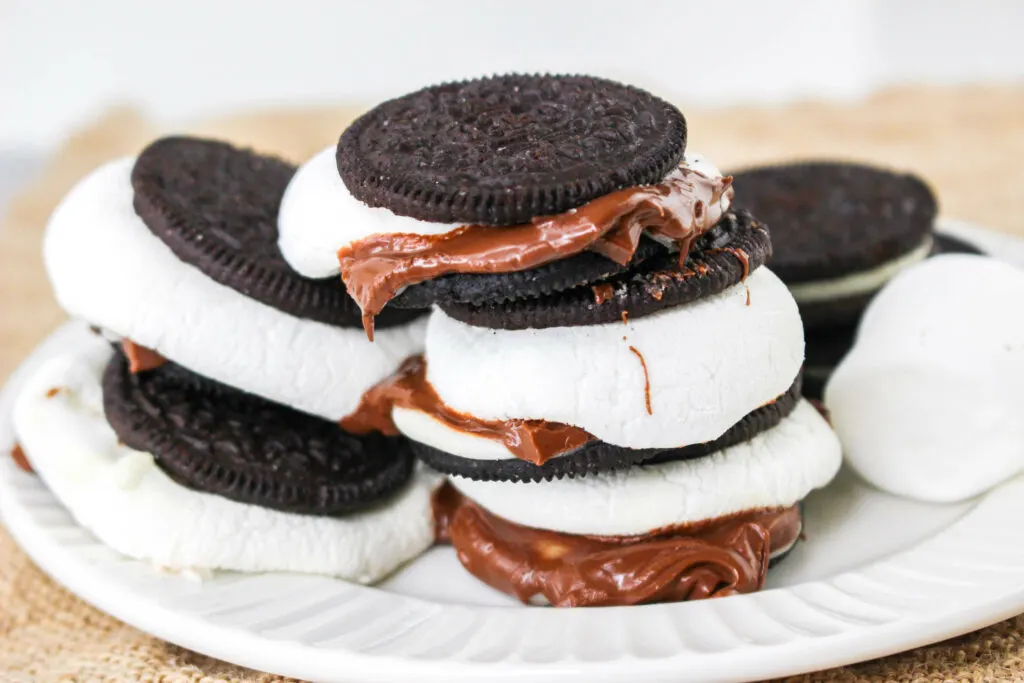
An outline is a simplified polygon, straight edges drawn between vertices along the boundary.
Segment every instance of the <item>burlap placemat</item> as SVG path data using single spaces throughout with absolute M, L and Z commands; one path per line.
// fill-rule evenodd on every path
M 776 108 L 687 111 L 691 133 L 690 149 L 700 151 L 727 169 L 746 163 L 812 156 L 829 156 L 866 160 L 916 171 L 934 182 L 945 214 L 1024 235 L 1024 88 L 892 91 L 855 105 L 805 104 Z M 27 559 L 4 530 L 0 533 L 0 681 L 151 681 L 155 682 L 282 681 L 279 677 L 260 674 L 206 658 L 151 638 L 89 607 L 53 583 Z M 34 345 L 64 318 L 53 301 L 42 270 L 39 246 L 42 227 L 52 207 L 76 179 L 103 161 L 137 150 L 159 132 L 133 110 L 113 110 L 95 125 L 71 137 L 41 175 L 13 202 L 0 236 L 0 378 L 6 377 Z M 876 661 L 790 679 L 795 681 L 1024 681 L 1024 617 L 1018 617 L 963 637 Z M 352 115 L 352 109 L 337 109 L 259 114 L 212 121 L 189 127 L 188 132 L 216 135 L 300 161 L 333 140 Z

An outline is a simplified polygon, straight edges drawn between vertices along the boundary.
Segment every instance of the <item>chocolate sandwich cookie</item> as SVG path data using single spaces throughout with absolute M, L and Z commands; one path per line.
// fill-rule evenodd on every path
M 278 247 L 277 214 L 285 190 L 296 168 L 281 160 L 216 141 L 184 137 L 166 137 L 151 143 L 139 156 L 131 173 L 135 210 L 152 232 L 180 259 L 217 282 L 287 314 L 340 327 L 360 327 L 360 311 L 337 278 L 311 279 L 299 275 L 285 262 Z M 387 309 L 379 315 L 378 326 L 382 328 L 405 323 L 421 314 L 417 311 Z
M 520 458 L 489 460 L 462 457 L 422 443 L 411 441 L 411 446 L 417 457 L 434 469 L 449 475 L 484 481 L 538 482 L 622 469 L 641 464 L 650 465 L 703 457 L 748 440 L 760 433 L 775 426 L 793 411 L 801 396 L 801 380 L 799 377 L 787 392 L 772 402 L 753 411 L 715 440 L 677 448 L 632 449 L 603 442 L 580 430 L 584 435 L 585 443 L 574 450 L 557 454 L 545 453 L 548 457 L 539 464 Z M 574 428 L 558 425 L 562 434 Z
M 685 156 L 686 123 L 678 109 L 642 90 L 591 77 L 509 75 L 430 87 L 378 106 L 353 123 L 342 135 L 335 154 L 341 185 L 333 189 L 318 157 L 301 174 L 281 215 L 282 245 L 290 261 L 312 273 L 325 271 L 320 250 L 334 244 L 340 274 L 364 315 L 366 330 L 372 334 L 372 318 L 387 304 L 418 307 L 445 302 L 480 304 L 534 297 L 589 284 L 626 271 L 670 247 L 684 252 L 719 220 L 731 201 L 731 181 L 697 156 Z M 328 214 L 345 227 L 331 228 L 322 216 Z
M 188 488 L 271 509 L 302 514 L 343 515 L 369 508 L 395 493 L 409 480 L 413 470 L 413 456 L 405 440 L 376 433 L 357 437 L 334 424 L 226 387 L 215 393 L 204 390 L 204 382 L 179 382 L 183 367 L 169 373 L 170 364 L 145 372 L 132 374 L 126 357 L 119 352 L 111 360 L 103 376 L 103 405 L 106 418 L 122 443 L 153 455 L 158 466 L 174 481 Z
M 851 323 L 856 319 L 875 292 L 904 267 L 927 257 L 933 248 L 932 228 L 937 211 L 937 201 L 929 188 L 919 177 L 856 164 L 832 162 L 810 162 L 745 170 L 733 176 L 739 203 L 772 227 L 775 249 L 769 266 L 792 290 L 807 326 Z
M 356 198 L 372 207 L 384 207 L 395 213 L 429 222 L 497 225 L 518 225 L 539 216 L 559 214 L 621 188 L 657 183 L 681 161 L 686 145 L 686 122 L 678 109 L 643 90 L 594 77 L 512 74 L 432 86 L 381 104 L 360 117 L 342 134 L 337 149 L 337 164 L 342 180 Z
M 767 227 L 746 212 L 726 214 L 719 223 L 695 241 L 682 265 L 678 254 L 666 254 L 647 260 L 627 272 L 593 284 L 543 296 L 494 303 L 470 304 L 443 302 L 440 306 L 451 318 L 476 326 L 510 330 L 599 324 L 639 318 L 671 308 L 685 305 L 716 294 L 743 281 L 772 255 L 772 244 Z

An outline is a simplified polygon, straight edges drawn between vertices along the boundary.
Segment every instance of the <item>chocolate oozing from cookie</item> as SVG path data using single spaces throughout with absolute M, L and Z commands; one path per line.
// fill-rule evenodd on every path
M 454 273 L 409 286 L 391 301 L 390 306 L 405 308 L 425 308 L 440 302 L 466 304 L 488 302 L 493 303 L 544 296 L 603 280 L 634 268 L 665 252 L 665 248 L 653 240 L 642 237 L 631 260 L 623 265 L 595 252 L 586 251 L 527 270 L 504 273 L 474 274 Z
M 195 267 L 213 280 L 251 298 L 290 315 L 340 327 L 361 327 L 361 313 L 338 278 L 314 279 L 304 278 L 289 267 L 278 249 L 277 214 L 281 199 L 296 167 L 281 160 L 215 141 L 183 137 L 167 137 L 154 142 L 139 155 L 132 173 L 135 210 L 150 230 L 183 262 Z M 421 314 L 417 311 L 384 309 L 376 322 L 382 328 L 407 322 Z
M 678 254 L 668 254 L 647 261 L 630 271 L 608 279 L 596 286 L 585 286 L 546 296 L 500 303 L 469 304 L 443 303 L 439 306 L 450 317 L 470 325 L 508 330 L 601 324 L 639 318 L 662 310 L 687 304 L 718 293 L 743 280 L 771 256 L 772 246 L 767 227 L 746 212 L 728 213 L 716 226 L 695 241 L 684 264 L 680 266 Z
M 396 373 L 365 393 L 357 409 L 341 421 L 343 427 L 356 434 L 377 432 L 396 435 L 400 432 L 392 415 L 395 408 L 420 412 L 450 429 L 499 442 L 515 457 L 497 460 L 481 460 L 458 456 L 411 440 L 411 446 L 419 457 L 432 467 L 445 473 L 481 480 L 538 481 L 624 468 L 645 462 L 656 463 L 700 457 L 750 439 L 757 434 L 773 427 L 793 411 L 801 395 L 801 376 L 797 377 L 787 392 L 748 414 L 719 437 L 709 442 L 674 448 L 633 449 L 604 443 L 581 427 L 539 419 L 485 419 L 461 412 L 445 404 L 427 379 L 426 362 L 420 355 L 406 360 Z
M 747 209 L 771 226 L 775 245 L 770 267 L 787 285 L 835 278 L 871 269 L 911 251 L 928 240 L 937 212 L 936 197 L 919 177 L 858 164 L 823 161 L 763 167 L 735 172 L 734 179 L 738 207 Z
M 301 514 L 344 515 L 366 509 L 398 491 L 411 477 L 414 462 L 406 440 L 377 434 L 358 436 L 347 433 L 337 425 L 224 386 L 216 393 L 205 391 L 203 382 L 179 382 L 180 373 L 188 372 L 179 366 L 176 373 L 166 372 L 173 364 L 133 375 L 124 354 L 115 353 L 103 375 L 104 414 L 120 441 L 134 449 L 153 454 L 156 464 L 176 482 L 188 488 L 271 509 Z
M 507 225 L 522 224 L 537 216 L 558 214 L 621 188 L 658 182 L 681 161 L 686 146 L 686 122 L 677 108 L 642 90 L 603 79 L 581 76 L 512 74 L 432 86 L 381 104 L 357 119 L 341 136 L 337 151 L 338 172 L 352 195 L 372 207 L 384 207 L 398 214 L 432 222 Z
M 777 425 L 793 411 L 801 396 L 801 377 L 797 379 L 788 391 L 774 401 L 758 408 L 745 416 L 718 438 L 708 442 L 678 448 L 656 449 L 634 449 L 613 445 L 595 439 L 566 454 L 551 458 L 539 465 L 521 459 L 485 460 L 461 457 L 412 440 L 411 447 L 418 458 L 434 469 L 450 475 L 485 481 L 536 482 L 579 476 L 621 469 L 639 465 L 649 465 L 703 457 L 748 440 Z

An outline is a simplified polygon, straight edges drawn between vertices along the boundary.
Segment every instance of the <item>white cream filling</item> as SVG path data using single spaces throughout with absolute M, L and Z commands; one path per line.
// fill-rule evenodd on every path
M 798 303 L 812 303 L 827 301 L 868 294 L 880 289 L 902 270 L 927 258 L 933 249 L 933 238 L 929 235 L 921 244 L 905 254 L 869 270 L 855 273 L 832 279 L 790 284 L 789 288 Z
M 126 158 L 100 167 L 71 189 L 51 216 L 44 239 L 44 261 L 59 304 L 70 314 L 147 347 L 205 377 L 327 419 L 337 420 L 355 410 L 364 391 L 389 375 L 405 357 L 421 351 L 426 320 L 376 331 L 376 342 L 369 342 L 361 328 L 341 328 L 294 317 L 220 285 L 192 266 L 183 263 L 135 215 L 130 177 L 134 159 Z
M 336 166 L 336 148 L 332 145 L 317 154 L 300 167 L 290 183 L 282 200 L 278 218 L 279 246 L 284 257 L 295 270 L 308 277 L 321 278 L 339 274 L 337 252 L 343 247 L 375 234 L 406 234 L 429 235 L 443 234 L 458 228 L 460 224 L 436 223 L 398 215 L 385 208 L 370 207 L 353 196 L 341 179 Z M 700 154 L 688 154 L 682 164 L 710 178 L 722 177 L 721 172 Z M 730 200 L 725 196 L 720 205 L 723 212 L 728 209 Z
M 425 470 L 418 471 L 405 490 L 379 508 L 343 517 L 320 517 L 285 513 L 187 489 L 168 478 L 155 464 L 152 456 L 119 444 L 103 413 L 101 375 L 112 350 L 103 339 L 87 339 L 78 351 L 51 360 L 30 378 L 17 399 L 13 415 L 15 434 L 36 472 L 77 521 L 111 547 L 125 555 L 171 569 L 224 569 L 244 571 L 290 571 L 327 574 L 362 583 L 376 582 L 428 548 L 434 540 L 431 495 L 441 477 Z M 50 398 L 46 395 L 52 387 L 60 390 Z
M 766 268 L 759 268 L 744 282 L 708 298 L 624 323 L 518 330 L 498 330 L 466 325 L 435 309 L 429 320 L 426 345 L 427 377 L 443 401 L 456 410 L 484 419 L 541 419 L 580 427 L 607 443 L 634 448 L 671 448 L 715 439 L 751 411 L 783 394 L 791 385 L 803 361 L 803 329 L 796 305 L 784 284 Z M 469 457 L 495 457 L 494 449 L 480 450 L 479 437 L 450 444 L 438 430 L 424 431 L 424 424 L 406 425 L 427 440 L 437 440 L 440 448 Z M 645 380 L 649 380 L 651 413 L 646 412 Z
M 452 476 L 451 481 L 462 493 L 496 515 L 521 525 L 572 534 L 619 535 L 643 534 L 669 525 L 692 523 L 754 509 L 791 506 L 804 498 L 811 490 L 824 486 L 836 475 L 842 459 L 839 441 L 820 414 L 807 401 L 801 401 L 790 415 L 772 429 L 756 435 L 753 439 L 701 458 L 648 466 L 636 466 L 623 470 L 535 483 L 486 482 Z

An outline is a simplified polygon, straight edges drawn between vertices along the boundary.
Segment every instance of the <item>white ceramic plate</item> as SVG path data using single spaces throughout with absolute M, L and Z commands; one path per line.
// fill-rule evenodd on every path
M 323 577 L 282 574 L 250 575 L 219 573 L 205 579 L 164 573 L 109 550 L 76 524 L 38 479 L 20 471 L 6 458 L 0 458 L 0 512 L 13 535 L 44 571 L 86 601 L 141 630 L 193 650 L 257 669 L 319 681 L 474 681 L 519 679 L 579 681 L 643 680 L 740 681 L 793 674 L 878 657 L 970 631 L 1024 611 L 1024 478 L 1012 481 L 973 502 L 942 506 L 917 503 L 878 492 L 845 471 L 831 486 L 808 497 L 805 508 L 807 540 L 769 574 L 768 587 L 761 593 L 700 602 L 621 608 L 567 609 L 527 608 L 477 582 L 463 570 L 449 548 L 435 548 L 377 588 L 366 588 Z M 71 324 L 52 335 L 18 371 L 0 396 L 0 447 L 11 444 L 10 405 L 20 382 L 45 358 L 78 342 L 86 332 Z M 1024 266 L 1024 241 L 948 221 L 943 227 Z

